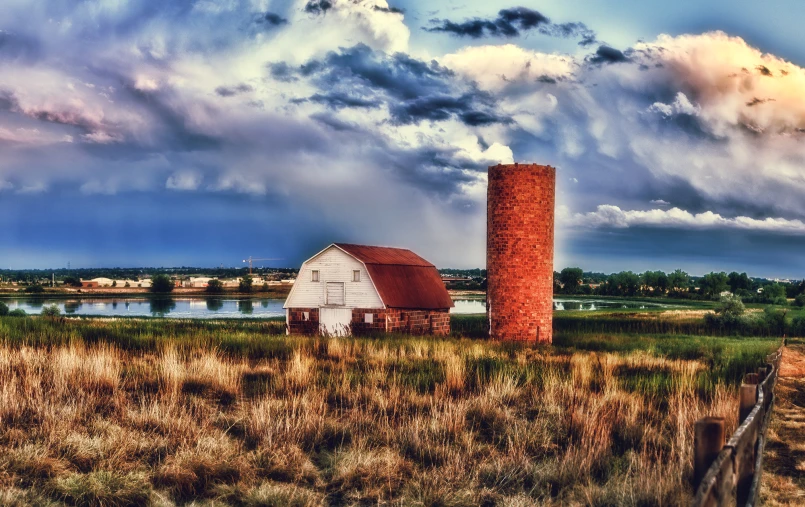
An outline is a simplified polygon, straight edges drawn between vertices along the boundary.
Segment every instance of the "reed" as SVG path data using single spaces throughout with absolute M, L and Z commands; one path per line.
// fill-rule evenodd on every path
M 740 373 L 755 368 L 777 344 L 775 340 L 648 335 L 559 334 L 556 347 L 526 347 L 458 337 L 310 338 L 279 335 L 271 323 L 67 320 L 0 318 L 0 504 L 18 505 L 65 503 L 75 505 L 166 505 L 205 501 L 222 505 L 330 505 L 387 504 L 415 505 L 548 504 L 682 505 L 689 502 L 693 421 L 706 415 L 725 414 L 730 432 L 736 425 L 734 410 Z

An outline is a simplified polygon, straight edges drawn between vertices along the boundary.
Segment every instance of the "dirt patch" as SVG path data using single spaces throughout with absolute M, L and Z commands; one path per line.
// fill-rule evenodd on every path
M 805 346 L 792 346 L 784 348 L 781 368 L 780 371 L 780 376 L 784 377 L 805 378 Z
M 805 346 L 790 346 L 784 349 L 779 381 L 775 391 L 776 398 L 774 411 L 768 433 L 764 459 L 764 470 L 762 479 L 761 504 L 772 506 L 797 506 L 805 504 Z

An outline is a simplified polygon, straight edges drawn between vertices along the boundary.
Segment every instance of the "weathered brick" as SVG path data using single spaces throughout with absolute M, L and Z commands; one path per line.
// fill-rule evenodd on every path
M 552 342 L 552 336 L 555 175 L 554 167 L 533 164 L 493 165 L 488 174 L 487 243 L 487 304 L 491 337 L 506 340 Z

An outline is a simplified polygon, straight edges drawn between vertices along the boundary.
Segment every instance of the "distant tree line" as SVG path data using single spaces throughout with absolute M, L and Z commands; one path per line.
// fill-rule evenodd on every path
M 805 306 L 805 281 L 787 283 L 758 278 L 750 278 L 746 273 L 730 272 L 712 272 L 700 277 L 693 276 L 680 269 L 667 273 L 660 271 L 648 271 L 641 273 L 626 271 L 609 274 L 586 272 L 577 267 L 569 267 L 554 273 L 554 290 L 555 294 L 574 295 L 597 295 L 635 297 L 668 297 L 692 299 L 718 300 L 725 293 L 732 293 L 745 303 L 763 303 L 783 305 L 788 304 L 787 299 L 793 299 L 796 306 Z
M 152 277 L 160 273 L 164 273 L 174 276 L 181 276 L 202 275 L 220 278 L 233 278 L 240 277 L 249 272 L 249 267 L 216 268 L 190 267 L 164 268 L 122 268 L 118 268 L 46 269 L 12 270 L 6 269 L 0 269 L 0 281 L 7 282 L 14 282 L 24 285 L 47 284 L 55 277 L 56 282 L 72 286 L 80 286 L 80 279 L 86 280 L 103 277 L 113 279 L 128 279 L 139 280 L 146 277 Z M 295 268 L 256 268 L 252 269 L 255 275 L 264 276 L 274 274 L 279 275 L 284 278 L 294 277 L 299 270 Z

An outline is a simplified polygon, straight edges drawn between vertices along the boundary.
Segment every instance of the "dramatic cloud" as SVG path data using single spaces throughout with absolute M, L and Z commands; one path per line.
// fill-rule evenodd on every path
M 330 1 L 326 0 L 310 0 L 305 6 L 304 11 L 311 14 L 323 14 L 332 9 L 333 5 Z
M 730 231 L 735 234 L 797 234 L 805 214 L 805 128 L 805 69 L 720 32 L 657 38 L 618 49 L 600 43 L 577 54 L 546 53 L 514 44 L 461 46 L 458 40 L 415 32 L 429 44 L 410 40 L 409 16 L 422 14 L 406 3 L 407 14 L 381 0 L 290 1 L 268 5 L 263 2 L 189 2 L 172 9 L 157 1 L 72 4 L 51 0 L 23 6 L 15 1 L 0 14 L 0 187 L 5 214 L 47 208 L 52 216 L 71 215 L 75 220 L 126 219 L 131 210 L 169 201 L 180 211 L 190 202 L 198 215 L 196 236 L 205 238 L 208 221 L 225 237 L 239 217 L 250 212 L 263 229 L 243 231 L 231 248 L 257 248 L 271 229 L 288 230 L 288 255 L 303 257 L 312 247 L 333 239 L 405 245 L 444 265 L 483 265 L 486 167 L 500 162 L 531 161 L 555 165 L 558 171 L 558 202 L 568 209 L 567 235 L 616 231 L 636 245 L 646 229 Z M 501 9 L 497 17 L 430 27 L 458 35 L 511 37 L 536 33 L 593 40 L 593 34 L 581 23 L 558 24 L 530 8 Z M 110 220 L 85 227 L 100 237 L 118 229 Z M 34 244 L 38 239 L 20 226 L 10 239 Z M 90 212 L 97 204 L 110 212 L 99 218 Z M 163 213 L 154 213 L 148 220 L 167 221 Z
M 572 215 L 567 214 L 566 210 L 559 213 L 561 224 L 572 227 L 613 228 L 648 227 L 662 227 L 688 229 L 735 229 L 790 234 L 805 235 L 805 223 L 801 220 L 790 220 L 782 218 L 766 218 L 761 220 L 743 216 L 728 218 L 710 211 L 694 214 L 676 207 L 666 210 L 656 209 L 643 211 L 639 210 L 622 210 L 618 206 L 608 205 L 599 205 L 595 211 L 586 213 L 579 213 Z
M 385 104 L 392 123 L 397 125 L 418 124 L 424 121 L 436 122 L 456 119 L 469 126 L 480 126 L 498 123 L 505 124 L 512 121 L 496 112 L 497 103 L 491 94 L 477 90 L 472 83 L 463 83 L 455 79 L 453 72 L 434 61 L 425 62 L 401 53 L 390 55 L 375 51 L 362 43 L 353 47 L 330 53 L 322 60 L 312 60 L 301 66 L 297 72 L 298 76 L 306 78 L 321 91 L 309 97 L 296 99 L 296 103 L 310 101 L 324 104 L 332 108 L 373 108 Z M 271 72 L 281 81 L 288 81 L 290 73 L 286 65 L 272 63 Z
M 257 23 L 264 25 L 268 27 L 276 27 L 287 24 L 289 20 L 275 13 L 268 12 L 261 16 L 257 19 Z
M 586 46 L 596 42 L 596 34 L 581 22 L 574 22 L 559 24 L 554 24 L 545 16 L 539 12 L 525 7 L 515 7 L 500 10 L 496 19 L 475 18 L 459 22 L 448 20 L 434 19 L 430 22 L 435 25 L 424 29 L 431 32 L 444 32 L 460 37 L 478 38 L 487 37 L 519 37 L 524 32 L 535 30 L 542 34 L 555 37 L 574 38 L 581 38 L 579 45 Z

